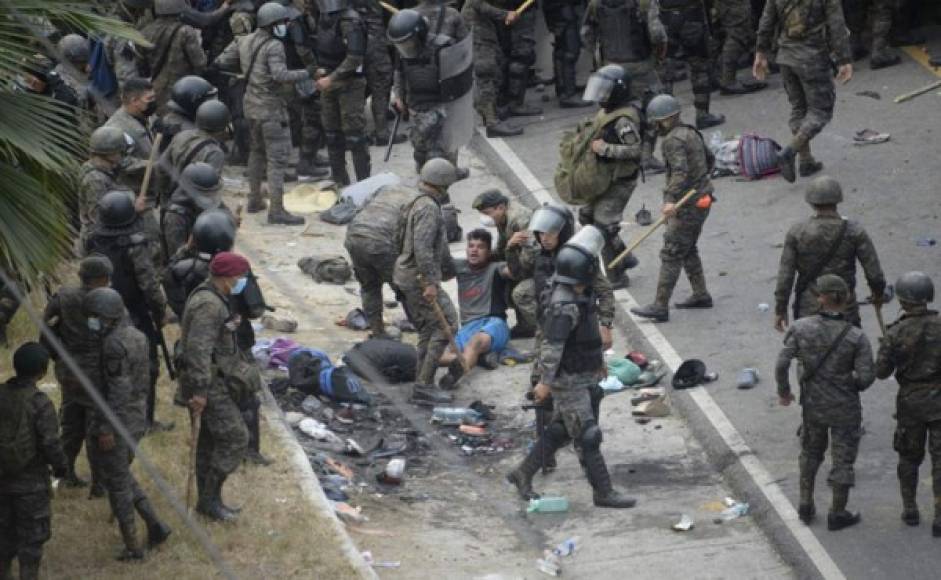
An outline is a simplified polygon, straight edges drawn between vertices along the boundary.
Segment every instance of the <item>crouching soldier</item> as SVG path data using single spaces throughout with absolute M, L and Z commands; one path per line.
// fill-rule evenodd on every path
M 631 508 L 637 501 L 614 490 L 600 447 L 602 435 L 598 422 L 600 396 L 598 382 L 605 373 L 602 344 L 592 286 L 598 262 L 597 257 L 604 243 L 603 233 L 594 226 L 586 226 L 559 251 L 543 325 L 543 339 L 539 354 L 540 382 L 534 389 L 535 403 L 543 403 L 551 395 L 554 402 L 553 416 L 544 432 L 523 461 L 507 478 L 525 500 L 539 496 L 532 490 L 532 477 L 541 466 L 544 455 L 548 460 L 559 449 L 571 442 L 581 451 L 580 460 L 594 492 L 594 504 L 600 507 Z
M 793 401 L 788 374 L 791 360 L 797 358 L 800 362 L 800 402 L 802 409 L 801 441 L 798 515 L 803 522 L 810 523 L 815 515 L 814 488 L 817 471 L 822 463 L 830 440 L 832 466 L 828 481 L 832 489 L 832 503 L 828 517 L 828 530 L 836 531 L 860 522 L 860 514 L 846 511 L 849 492 L 855 481 L 854 465 L 860 440 L 861 414 L 860 393 L 873 383 L 875 375 L 870 343 L 862 331 L 848 322 L 843 314 L 851 290 L 840 276 L 828 274 L 816 279 L 817 300 L 820 306 L 818 314 L 795 321 L 788 330 L 776 366 L 777 389 L 781 406 L 788 406 Z
M 46 394 L 36 388 L 36 384 L 46 373 L 49 361 L 49 353 L 39 343 L 29 342 L 18 348 L 13 357 L 13 365 L 16 375 L 0 387 L 0 579 L 12 579 L 12 565 L 14 557 L 19 560 L 20 579 L 35 580 L 38 576 L 44 543 L 50 539 L 51 522 L 49 466 L 57 478 L 65 477 L 68 473 L 67 461 L 58 436 L 58 423 L 54 406 Z
M 132 325 L 121 295 L 111 288 L 97 288 L 87 293 L 82 304 L 82 309 L 87 318 L 88 329 L 102 337 L 96 388 L 110 408 L 137 442 L 143 437 L 147 429 L 146 411 L 149 386 L 148 345 L 146 336 Z M 133 448 L 121 437 L 116 435 L 115 427 L 99 408 L 93 414 L 88 431 L 87 448 L 96 473 L 100 476 L 107 491 L 112 513 L 118 524 L 125 546 L 116 559 L 123 561 L 143 559 L 143 551 L 137 537 L 135 510 L 146 523 L 148 534 L 148 546 L 152 548 L 165 542 L 172 530 L 158 518 L 148 498 L 139 485 L 130 468 L 133 457 Z
M 930 310 L 927 305 L 935 299 L 933 281 L 923 272 L 908 272 L 897 279 L 896 290 L 903 312 L 899 320 L 889 326 L 885 338 L 881 339 L 876 365 L 876 375 L 882 380 L 894 373 L 900 389 L 897 398 L 896 418 L 898 422 L 893 445 L 899 456 L 897 471 L 903 504 L 902 520 L 913 527 L 921 522 L 916 500 L 919 467 L 925 456 L 926 441 L 931 454 L 935 509 L 932 532 L 935 537 L 941 537 L 941 320 L 936 310 Z

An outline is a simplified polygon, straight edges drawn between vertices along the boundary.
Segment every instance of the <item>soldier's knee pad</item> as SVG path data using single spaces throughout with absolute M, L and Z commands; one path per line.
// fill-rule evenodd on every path
M 919 437 L 912 429 L 901 426 L 898 426 L 893 437 L 893 448 L 898 453 L 900 461 L 918 466 L 923 462 L 925 455 L 925 442 L 923 437 Z
M 593 421 L 587 422 L 582 431 L 580 439 L 580 445 L 583 451 L 589 452 L 598 450 L 602 441 L 602 433 L 600 427 Z
M 569 440 L 569 436 L 564 424 L 560 421 L 553 421 L 546 427 L 545 434 L 546 439 L 555 447 L 561 447 Z

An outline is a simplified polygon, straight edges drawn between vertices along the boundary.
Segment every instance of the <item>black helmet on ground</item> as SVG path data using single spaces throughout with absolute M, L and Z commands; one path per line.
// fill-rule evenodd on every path
M 428 21 L 418 12 L 411 9 L 403 9 L 391 17 L 387 29 L 387 38 L 396 48 L 403 58 L 410 59 L 417 58 L 421 52 L 428 35 Z

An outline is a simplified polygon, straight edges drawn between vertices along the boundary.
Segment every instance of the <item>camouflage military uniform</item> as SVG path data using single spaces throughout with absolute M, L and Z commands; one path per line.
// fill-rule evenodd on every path
M 99 353 L 99 380 L 96 384 L 99 393 L 107 402 L 110 409 L 138 441 L 143 436 L 148 426 L 146 413 L 149 379 L 147 338 L 126 320 L 121 322 L 103 338 Z M 112 513 L 123 533 L 136 538 L 135 523 L 135 504 L 147 498 L 130 469 L 133 453 L 132 449 L 116 432 L 114 427 L 100 411 L 94 409 L 88 432 L 87 446 L 90 458 L 107 491 Z M 109 434 L 114 437 L 114 447 L 107 451 L 101 448 L 99 436 Z
M 300 149 L 298 168 L 310 171 L 310 164 L 314 163 L 318 152 L 324 145 L 324 132 L 321 119 L 322 113 L 319 94 L 315 93 L 306 97 L 295 94 L 293 98 L 287 100 L 291 126 L 292 144 Z M 313 73 L 318 67 L 312 46 L 313 32 L 316 28 L 316 22 L 310 14 L 310 6 L 307 13 L 294 12 L 290 9 L 294 15 L 288 24 L 288 33 L 284 42 L 287 68 L 292 69 L 305 68 Z
M 668 48 L 670 57 L 686 62 L 690 69 L 690 78 L 693 94 L 693 101 L 698 117 L 708 112 L 710 104 L 710 96 L 712 84 L 711 74 L 710 35 L 708 20 L 702 0 L 660 0 L 660 18 L 664 25 L 669 39 Z M 672 80 L 667 80 L 666 92 L 673 93 Z
M 791 393 L 788 374 L 791 360 L 795 358 L 801 363 L 800 398 L 802 413 L 800 468 L 801 485 L 812 488 L 817 472 L 824 458 L 830 437 L 832 467 L 828 480 L 830 486 L 851 487 L 855 482 L 854 465 L 860 440 L 861 412 L 860 393 L 873 383 L 875 374 L 870 343 L 861 330 L 852 326 L 825 360 L 824 355 L 849 325 L 841 315 L 823 313 L 795 321 L 788 329 L 776 365 L 777 393 L 783 397 Z M 803 378 L 816 368 L 809 380 Z
M 98 377 L 101 338 L 88 330 L 86 318 L 82 308 L 82 302 L 89 289 L 85 287 L 62 287 L 49 299 L 43 316 L 44 320 L 91 382 L 95 384 Z M 57 357 L 53 349 L 48 349 L 55 359 L 55 376 L 60 386 L 62 398 L 59 411 L 62 447 L 68 460 L 70 472 L 74 474 L 74 465 L 84 443 L 94 408 L 93 403 L 78 379 L 69 369 L 65 361 Z
M 89 237 L 86 247 L 88 253 L 99 253 L 108 257 L 114 267 L 112 286 L 122 297 L 127 308 L 133 325 L 147 337 L 149 345 L 149 392 L 147 402 L 148 422 L 153 423 L 156 400 L 156 382 L 159 375 L 158 345 L 159 341 L 159 326 L 165 314 L 166 300 L 152 261 L 154 242 L 145 234 L 140 219 L 126 230 L 112 230 L 108 228 L 99 228 Z
M 886 54 L 893 54 L 890 48 L 889 40 L 896 4 L 896 0 L 843 0 L 842 3 L 847 27 L 851 35 L 851 44 L 854 49 L 858 46 L 862 47 L 868 16 L 872 14 L 872 55 L 874 59 Z
M 499 28 L 497 32 L 500 36 L 506 63 L 506 81 L 503 86 L 505 96 L 511 115 L 540 114 L 542 110 L 534 108 L 528 110 L 525 106 L 525 95 L 531 75 L 531 68 L 536 62 L 535 46 L 536 42 L 535 24 L 536 20 L 536 10 L 527 10 L 518 14 L 518 19 L 512 26 Z M 515 10 L 519 5 L 513 0 L 493 0 L 500 3 L 506 10 Z
M 226 161 L 226 155 L 221 143 L 213 136 L 201 129 L 194 128 L 181 131 L 176 135 L 170 143 L 161 160 L 161 164 L 171 176 L 179 176 L 188 164 L 199 162 L 206 163 L 221 173 Z M 176 183 L 177 179 L 173 179 L 171 183 Z
M 67 461 L 58 436 L 58 424 L 53 404 L 47 395 L 37 389 L 35 384 L 15 377 L 0 387 L 0 421 L 14 421 L 7 413 L 21 405 L 12 403 L 14 399 L 20 399 L 26 408 L 27 418 L 34 427 L 35 456 L 19 474 L 0 476 L 0 576 L 7 578 L 14 558 L 19 560 L 21 578 L 37 578 L 44 544 L 51 537 L 51 518 L 49 465 L 59 478 L 67 474 Z
M 851 59 L 847 33 L 840 0 L 811 1 L 767 0 L 758 30 L 757 51 L 766 55 L 770 54 L 775 40 L 777 48 L 776 62 L 781 68 L 782 79 L 791 107 L 789 126 L 794 138 L 790 147 L 800 155 L 801 164 L 814 163 L 809 143 L 832 118 L 835 98 L 830 55 L 834 53 L 837 66 L 849 63 Z
M 146 58 L 154 88 L 158 105 L 158 114 L 163 114 L 170 95 L 170 91 L 176 80 L 188 75 L 202 75 L 207 65 L 207 58 L 202 46 L 202 39 L 200 31 L 193 27 L 179 21 L 177 16 L 159 17 L 141 29 L 141 34 L 154 45 L 146 54 Z
M 370 0 L 354 0 L 352 3 L 355 10 L 359 12 L 366 26 L 367 34 L 367 47 L 363 64 L 367 87 L 371 96 L 370 107 L 374 124 L 374 132 L 377 145 L 385 145 L 389 137 L 389 131 L 387 113 L 389 109 L 389 101 L 393 78 L 393 64 L 390 55 L 383 10 L 377 3 Z
M 927 441 L 932 463 L 932 477 L 937 517 L 941 510 L 941 394 L 941 319 L 936 311 L 921 307 L 916 307 L 904 313 L 899 320 L 889 326 L 885 337 L 881 339 L 876 364 L 876 376 L 886 380 L 894 371 L 899 387 L 896 403 L 897 428 L 894 437 L 894 447 L 900 456 L 897 470 L 903 501 L 907 507 L 915 505 L 919 466 L 924 459 Z
M 725 37 L 722 43 L 720 59 L 720 85 L 727 86 L 734 84 L 739 62 L 744 55 L 751 54 L 755 46 L 755 31 L 750 0 L 719 0 L 716 4 L 717 13 Z
M 775 311 L 778 316 L 787 316 L 788 305 L 792 292 L 795 296 L 794 309 L 794 319 L 801 318 L 816 313 L 818 305 L 814 297 L 814 282 L 807 277 L 818 277 L 824 274 L 834 274 L 842 278 L 849 286 L 850 294 L 845 313 L 846 318 L 856 326 L 860 326 L 860 315 L 854 290 L 856 285 L 856 261 L 860 262 L 873 295 L 882 296 L 886 283 L 875 248 L 866 230 L 857 222 L 843 218 L 835 213 L 831 215 L 818 215 L 795 225 L 787 233 L 781 257 L 775 293 Z M 846 230 L 838 249 L 828 263 L 820 267 L 820 262 L 826 259 L 845 224 Z
M 227 386 L 224 372 L 235 372 L 243 358 L 236 343 L 235 324 L 228 299 L 220 294 L 208 279 L 190 295 L 185 308 L 181 328 L 180 352 L 182 356 L 181 384 L 185 400 L 199 395 L 208 399 L 202 414 L 202 425 L 197 451 L 197 474 L 202 487 L 210 485 L 206 480 L 216 478 L 223 480 L 239 466 L 248 443 L 248 432 L 237 402 Z
M 393 280 L 404 296 L 407 310 L 419 333 L 417 384 L 432 385 L 439 360 L 448 345 L 446 332 L 441 327 L 432 305 L 424 299 L 422 293 L 425 286 L 438 285 L 437 300 L 450 326 L 455 329 L 458 319 L 456 311 L 448 295 L 440 286 L 440 282 L 454 276 L 454 267 L 448 247 L 446 232 L 439 199 L 432 194 L 427 193 L 415 199 L 405 210 L 397 229 L 402 235 L 402 248 L 395 265 Z
M 109 118 L 105 125 L 118 128 L 125 133 L 126 139 L 130 139 L 129 143 L 132 147 L 128 154 L 139 159 L 146 160 L 149 158 L 153 143 L 152 135 L 147 124 L 147 120 L 138 118 L 129 113 L 122 106 Z
M 504 22 L 510 11 L 496 6 L 487 0 L 468 0 L 463 7 L 461 13 L 466 23 L 474 34 L 474 62 L 477 91 L 475 102 L 475 108 L 482 118 L 485 126 L 493 125 L 499 122 L 497 110 L 501 87 L 504 82 L 505 59 L 500 43 L 500 31 L 504 26 Z
M 250 124 L 251 138 L 251 151 L 249 159 L 250 201 L 260 202 L 264 167 L 267 160 L 267 181 L 273 209 L 281 209 L 283 194 L 284 172 L 288 165 L 291 151 L 291 144 L 288 114 L 281 85 L 309 79 L 311 75 L 305 70 L 288 70 L 285 63 L 284 45 L 263 28 L 251 34 L 236 38 L 214 62 L 223 70 L 238 71 L 243 75 L 247 74 L 254 55 L 255 61 L 243 100 L 244 113 Z
M 244 165 L 248 157 L 250 148 L 250 133 L 247 120 L 245 119 L 242 100 L 243 94 L 238 88 L 243 82 L 230 79 L 225 84 L 222 99 L 230 109 L 233 129 L 233 159 L 239 162 L 234 164 Z M 240 11 L 234 13 L 230 18 L 229 23 L 234 39 L 238 39 L 253 32 L 255 28 L 254 13 Z
M 414 190 L 404 187 L 382 188 L 356 216 L 346 228 L 345 246 L 350 256 L 355 276 L 361 287 L 362 305 L 372 332 L 378 334 L 383 332 L 383 309 L 382 288 L 383 284 L 393 285 L 393 275 L 399 251 L 395 244 L 396 232 L 403 208 L 419 194 Z
M 92 159 L 83 163 L 79 171 L 80 178 L 79 189 L 79 212 L 81 228 L 79 238 L 79 248 L 84 251 L 85 243 L 91 231 L 97 225 L 97 205 L 99 200 L 110 191 L 119 190 L 129 190 L 126 186 L 117 183 L 117 172 L 110 169 L 103 168 L 100 162 Z
M 672 217 L 667 220 L 663 247 L 660 253 L 661 265 L 655 303 L 666 309 L 681 272 L 685 270 L 695 298 L 709 296 L 705 281 L 705 276 L 697 245 L 705 221 L 709 214 L 709 208 L 701 209 L 696 204 L 705 196 L 711 196 L 714 190 L 709 175 L 710 170 L 706 147 L 700 134 L 689 125 L 676 125 L 665 137 L 662 144 L 663 157 L 667 167 L 666 186 L 663 195 L 663 203 L 676 203 L 693 187 L 698 192 Z

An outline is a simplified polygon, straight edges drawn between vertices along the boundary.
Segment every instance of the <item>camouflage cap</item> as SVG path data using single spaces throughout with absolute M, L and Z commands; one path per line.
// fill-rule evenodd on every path
M 815 286 L 818 294 L 838 294 L 845 297 L 849 292 L 849 288 L 846 282 L 839 276 L 832 274 L 826 274 L 817 278 Z
M 113 272 L 113 266 L 109 258 L 103 255 L 93 254 L 83 259 L 80 264 L 79 271 L 79 276 L 82 281 L 88 281 L 108 277 L 110 278 Z
M 510 199 L 499 190 L 494 188 L 484 191 L 475 198 L 472 204 L 473 209 L 479 211 L 497 206 L 503 204 L 507 204 Z

